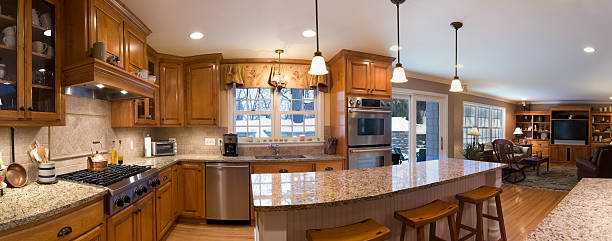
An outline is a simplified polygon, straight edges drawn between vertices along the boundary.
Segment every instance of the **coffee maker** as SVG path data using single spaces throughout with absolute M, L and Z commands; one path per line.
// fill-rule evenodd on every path
M 238 139 L 237 134 L 233 134 L 229 133 L 231 134 L 224 134 L 223 137 L 223 147 L 224 145 L 223 151 L 223 155 L 226 156 L 238 156 L 237 149 Z

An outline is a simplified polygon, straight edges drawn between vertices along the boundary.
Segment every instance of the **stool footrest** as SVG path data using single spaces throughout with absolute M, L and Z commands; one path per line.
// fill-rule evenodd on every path
M 483 214 L 483 217 L 493 220 L 495 220 L 499 221 L 499 218 L 497 217 L 492 216 L 487 214 Z
M 462 238 L 459 239 L 459 241 L 464 241 L 469 239 L 476 234 L 472 232 L 468 234 Z
M 457 230 L 460 230 L 462 228 L 472 232 L 475 232 L 476 230 L 475 228 L 462 224 L 460 224 L 458 228 L 460 228 Z

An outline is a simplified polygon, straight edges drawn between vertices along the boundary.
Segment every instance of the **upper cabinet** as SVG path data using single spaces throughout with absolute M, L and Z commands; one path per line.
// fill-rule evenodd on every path
M 91 86 L 95 84 L 102 84 L 116 90 L 126 90 L 133 95 L 151 98 L 155 97 L 157 85 L 147 80 L 146 76 L 137 77 L 140 72 L 141 76 L 147 69 L 147 47 L 146 38 L 152 32 L 144 23 L 120 2 L 116 0 L 72 0 L 66 6 L 64 25 L 67 33 L 65 40 L 66 46 L 64 64 L 64 73 L 65 77 L 63 81 L 66 86 L 79 85 Z M 100 56 L 99 59 L 93 57 L 94 52 L 92 49 L 97 42 L 101 42 L 105 47 L 106 56 Z
M 345 89 L 347 95 L 354 96 L 374 97 L 383 98 L 391 98 L 392 86 L 390 81 L 392 72 L 392 63 L 396 58 L 371 54 L 348 50 L 342 50 L 329 61 L 332 68 L 334 85 L 340 84 L 339 88 Z
M 60 16 L 62 16 L 62 6 L 59 0 L 30 0 L 24 1 L 9 0 L 1 2 L 2 9 L 0 13 L 0 28 L 2 35 L 0 42 L 0 92 L 0 125 L 25 126 L 63 125 L 64 121 L 65 104 L 60 77 L 61 59 L 57 53 L 61 53 L 61 35 Z
M 186 107 L 185 112 L 187 125 L 218 125 L 219 91 L 219 84 L 220 78 L 218 68 L 220 63 L 221 55 L 205 55 L 204 58 L 193 63 L 187 64 L 185 86 L 185 99 Z
M 161 125 L 172 126 L 179 126 L 183 125 L 184 116 L 183 107 L 183 67 L 182 63 L 171 62 L 167 62 L 163 60 L 160 60 L 160 95 Z

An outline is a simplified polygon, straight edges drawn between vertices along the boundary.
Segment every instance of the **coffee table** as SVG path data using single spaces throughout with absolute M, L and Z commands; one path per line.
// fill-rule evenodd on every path
M 539 175 L 539 168 L 542 163 L 546 163 L 547 165 L 547 172 L 550 171 L 550 159 L 547 157 L 540 158 L 536 157 L 528 157 L 530 158 L 525 158 L 521 160 L 521 162 L 529 166 L 537 168 L 536 169 L 536 175 L 540 176 Z

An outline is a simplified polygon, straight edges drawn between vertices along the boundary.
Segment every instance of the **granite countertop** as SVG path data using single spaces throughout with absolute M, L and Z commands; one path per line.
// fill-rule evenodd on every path
M 346 158 L 342 156 L 321 154 L 315 155 L 304 155 L 306 158 L 276 159 L 256 159 L 255 156 L 240 156 L 232 157 L 210 154 L 209 155 L 203 154 L 182 154 L 182 155 L 159 157 L 152 157 L 148 158 L 144 157 L 135 158 L 131 158 L 125 162 L 125 164 L 136 165 L 146 165 L 151 166 L 154 168 L 163 169 L 179 161 L 206 162 L 248 162 L 255 163 L 259 162 L 263 163 L 276 162 L 300 162 L 323 161 L 343 160 Z
M 59 180 L 57 184 L 47 185 L 41 185 L 35 182 L 21 188 L 4 188 L 4 196 L 0 197 L 0 231 L 2 231 L 33 222 L 46 218 L 104 196 L 109 192 L 105 187 L 99 187 Z
M 325 172 L 289 173 L 275 174 L 251 174 L 254 205 L 255 211 L 279 211 L 301 209 L 305 209 L 318 206 L 334 206 L 356 201 L 381 199 L 400 192 L 409 192 L 455 181 L 469 176 L 502 168 L 506 164 L 464 160 L 451 158 L 444 160 L 438 160 L 423 162 L 411 162 L 400 165 L 361 169 L 345 170 Z
M 103 196 L 108 193 L 108 189 L 102 187 L 79 183 L 59 180 L 57 184 L 47 185 L 41 185 L 34 182 L 22 188 L 4 188 L 5 195 L 0 198 L 0 231 L 2 231 L 33 222 L 57 214 L 95 199 Z M 186 155 L 180 155 L 163 157 L 143 158 L 131 158 L 125 162 L 125 164 L 134 165 L 148 165 L 161 170 L 180 161 L 209 162 L 286 162 L 340 160 L 344 160 L 344 157 L 332 155 L 306 155 L 306 158 L 294 159 L 257 159 L 253 156 L 226 157 L 221 155 L 202 155 L 188 154 Z
M 612 218 L 609 217 L 612 211 L 612 179 L 602 179 L 586 178 L 581 180 L 563 200 L 558 205 L 537 227 L 534 232 L 529 235 L 527 239 L 531 241 L 550 240 L 612 240 Z

